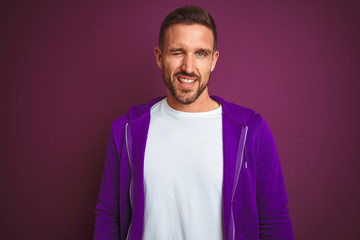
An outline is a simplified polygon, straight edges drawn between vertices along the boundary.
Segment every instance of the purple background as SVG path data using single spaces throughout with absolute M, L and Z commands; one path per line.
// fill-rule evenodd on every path
M 202 5 L 213 15 L 218 27 L 220 59 L 211 78 L 210 92 L 233 102 L 255 109 L 265 117 L 275 137 L 283 169 L 290 202 L 289 207 L 296 239 L 356 239 L 360 234 L 360 207 L 359 178 L 360 156 L 359 65 L 360 61 L 359 6 L 356 1 L 249 1 L 155 1 L 99 1 L 8 1 L 0 6 L 1 32 L 0 45 L 1 83 L 0 87 L 1 113 L 1 164 L 0 168 L 1 194 L 1 239 L 91 239 L 93 230 L 94 212 L 104 160 L 107 137 L 112 120 L 125 113 L 131 105 L 147 102 L 154 97 L 166 93 L 160 71 L 156 65 L 153 50 L 156 45 L 160 24 L 165 15 L 175 8 L 190 3 Z

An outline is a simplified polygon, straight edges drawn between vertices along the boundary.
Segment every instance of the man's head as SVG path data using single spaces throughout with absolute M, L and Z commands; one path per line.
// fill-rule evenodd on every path
M 157 64 L 163 70 L 163 77 L 168 90 L 168 98 L 174 98 L 178 103 L 187 105 L 193 103 L 200 97 L 207 98 L 208 96 L 207 86 L 210 78 L 210 72 L 214 69 L 219 53 L 216 49 L 216 30 L 214 22 L 210 14 L 200 7 L 192 6 L 187 6 L 177 9 L 172 12 L 163 20 L 159 36 L 159 47 L 155 47 L 155 52 Z
M 165 38 L 165 33 L 168 28 L 172 25 L 179 24 L 185 24 L 189 25 L 194 24 L 198 24 L 203 25 L 207 27 L 212 30 L 213 37 L 214 39 L 213 44 L 214 42 L 213 48 L 215 52 L 217 45 L 217 37 L 216 26 L 214 21 L 211 15 L 204 9 L 200 7 L 191 5 L 188 5 L 183 7 L 176 9 L 166 16 L 162 22 L 159 35 L 159 39 L 158 43 L 161 50 L 162 50 L 164 44 Z

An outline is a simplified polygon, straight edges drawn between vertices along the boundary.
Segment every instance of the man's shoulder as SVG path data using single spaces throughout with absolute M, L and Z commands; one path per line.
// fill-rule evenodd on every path
M 215 99 L 221 103 L 223 108 L 224 113 L 234 122 L 244 127 L 247 126 L 252 130 L 257 129 L 257 130 L 267 126 L 266 122 L 262 116 L 254 110 L 250 108 L 245 107 L 235 103 L 229 102 L 217 96 L 212 96 L 213 99 Z
M 156 97 L 149 102 L 145 104 L 137 104 L 130 107 L 128 112 L 127 113 L 122 115 L 113 121 L 112 126 L 112 127 L 116 127 L 116 128 L 125 126 L 127 123 L 131 123 L 138 120 L 139 119 L 150 112 L 152 106 L 159 101 L 165 97 Z
M 237 123 L 245 126 L 255 113 L 256 114 L 254 110 L 250 108 L 245 107 L 235 103 L 229 102 L 220 97 L 216 96 L 212 96 L 212 98 L 220 102 L 222 106 L 224 114 L 228 116 L 231 120 Z

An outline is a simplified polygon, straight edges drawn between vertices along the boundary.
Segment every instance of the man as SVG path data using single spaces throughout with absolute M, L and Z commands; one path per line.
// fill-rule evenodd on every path
M 186 6 L 175 10 L 163 20 L 159 36 L 159 46 L 155 48 L 156 62 L 161 69 L 168 94 L 166 98 L 156 98 L 148 104 L 135 106 L 130 109 L 129 113 L 114 121 L 110 134 L 105 166 L 98 203 L 96 210 L 95 239 L 289 239 L 293 239 L 292 227 L 287 208 L 287 198 L 282 174 L 273 138 L 268 127 L 262 117 L 251 110 L 227 102 L 218 96 L 209 97 L 208 86 L 210 74 L 214 69 L 220 53 L 216 49 L 217 36 L 214 22 L 210 14 L 200 7 Z

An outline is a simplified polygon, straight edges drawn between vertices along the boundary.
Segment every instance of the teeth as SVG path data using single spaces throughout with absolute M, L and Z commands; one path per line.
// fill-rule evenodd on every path
M 191 83 L 195 81 L 195 80 L 188 79 L 182 78 L 180 78 L 181 83 L 182 82 Z

